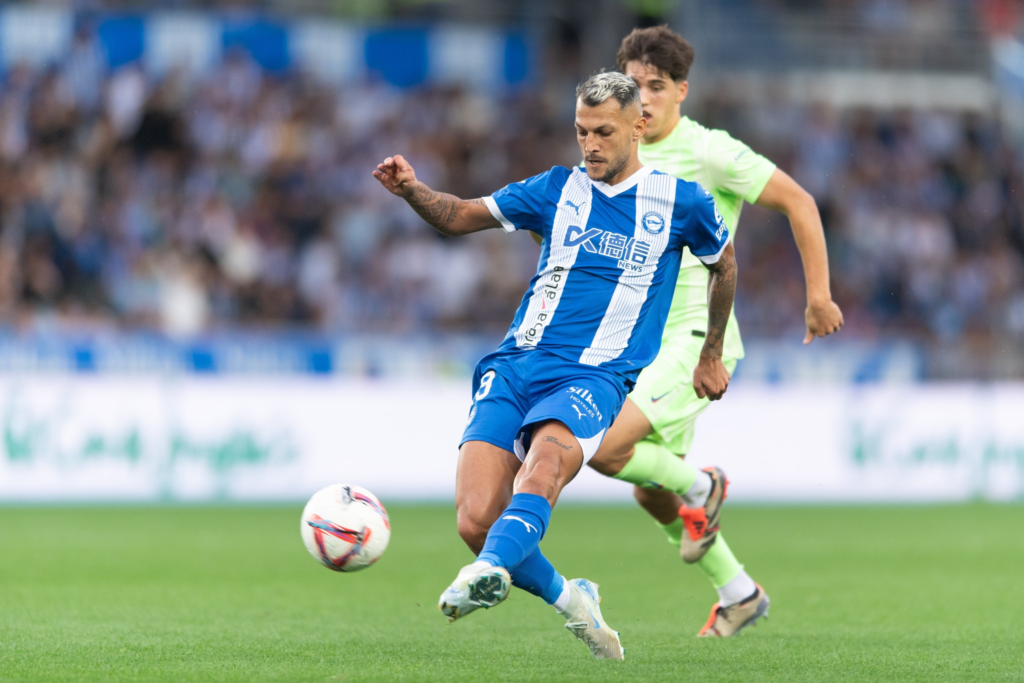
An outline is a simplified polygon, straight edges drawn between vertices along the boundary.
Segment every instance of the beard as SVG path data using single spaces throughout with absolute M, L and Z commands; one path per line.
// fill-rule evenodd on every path
M 609 161 L 606 173 L 600 178 L 600 181 L 611 185 L 611 180 L 622 171 L 629 161 L 629 154 L 625 154 L 620 157 L 613 160 Z

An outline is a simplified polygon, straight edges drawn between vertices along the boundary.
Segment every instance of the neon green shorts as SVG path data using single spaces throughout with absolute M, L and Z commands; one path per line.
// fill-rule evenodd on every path
M 703 339 L 694 336 L 692 342 L 663 346 L 653 363 L 641 372 L 635 387 L 628 397 L 650 421 L 654 431 L 645 439 L 662 445 L 676 455 L 685 455 L 690 451 L 695 431 L 695 423 L 698 416 L 711 402 L 706 398 L 698 398 L 692 385 L 693 373 L 698 362 Z M 724 366 L 733 374 L 738 359 L 724 358 Z

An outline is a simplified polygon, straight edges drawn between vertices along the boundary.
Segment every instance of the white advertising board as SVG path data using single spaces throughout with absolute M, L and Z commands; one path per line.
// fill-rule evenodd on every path
M 0 377 L 0 502 L 299 500 L 324 485 L 338 481 L 365 485 L 386 500 L 452 499 L 458 442 L 470 405 L 468 381 L 373 381 L 304 377 L 277 378 L 33 375 Z M 731 500 L 796 502 L 1017 500 L 1024 497 L 1024 385 L 768 386 L 738 383 L 701 417 L 691 459 L 696 465 L 719 464 L 731 475 Z M 567 488 L 564 498 L 629 501 L 631 487 L 584 470 Z

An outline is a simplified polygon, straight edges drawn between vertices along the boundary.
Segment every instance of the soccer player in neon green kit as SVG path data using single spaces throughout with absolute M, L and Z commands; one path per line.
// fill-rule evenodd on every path
M 696 419 L 709 401 L 693 383 L 693 371 L 700 357 L 707 320 L 707 274 L 697 259 L 685 251 L 659 357 L 643 371 L 590 466 L 604 474 L 633 483 L 636 500 L 653 516 L 674 544 L 680 545 L 683 561 L 697 564 L 706 573 L 720 595 L 700 636 L 731 636 L 768 613 L 768 595 L 746 573 L 719 532 L 719 514 L 728 483 L 723 472 L 714 466 L 700 471 L 683 460 L 692 444 Z M 733 236 L 744 200 L 778 211 L 788 216 L 802 259 L 807 291 L 805 344 L 841 329 L 843 314 L 831 298 L 826 247 L 821 221 L 814 199 L 784 172 L 724 131 L 708 129 L 679 113 L 688 91 L 687 75 L 695 54 L 690 44 L 665 26 L 635 30 L 624 39 L 617 56 L 618 67 L 639 85 L 647 130 L 638 150 L 643 163 L 661 171 L 700 184 L 710 193 Z M 744 352 L 734 312 L 727 327 L 722 360 L 731 373 Z

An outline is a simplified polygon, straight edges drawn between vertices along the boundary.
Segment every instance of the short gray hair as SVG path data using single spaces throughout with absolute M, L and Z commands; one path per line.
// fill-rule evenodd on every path
M 601 72 L 593 75 L 577 86 L 576 95 L 586 105 L 591 107 L 598 106 L 613 97 L 617 100 L 623 110 L 631 106 L 641 109 L 639 89 L 631 78 L 622 73 L 616 72 Z

